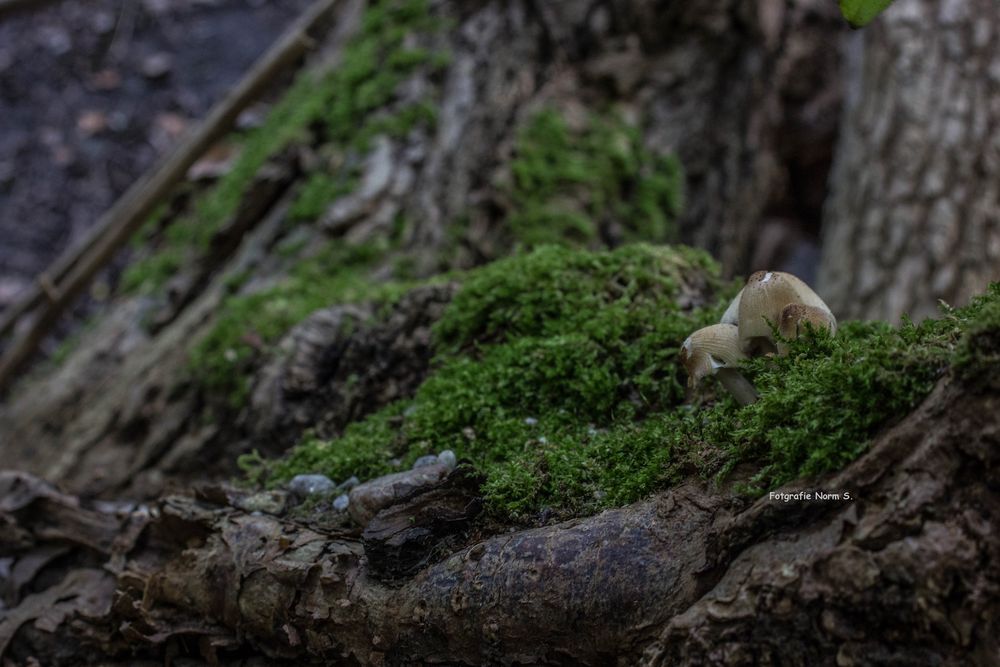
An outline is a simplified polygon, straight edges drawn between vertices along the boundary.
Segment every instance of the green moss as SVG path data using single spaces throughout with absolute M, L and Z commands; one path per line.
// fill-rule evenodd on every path
M 945 308 L 942 317 L 915 325 L 907 321 L 897 328 L 881 322 L 850 322 L 842 324 L 835 337 L 815 332 L 790 343 L 790 353 L 785 357 L 760 358 L 745 362 L 743 371 L 761 393 L 759 402 L 742 408 L 726 397 L 693 416 L 674 412 L 657 418 L 670 424 L 671 447 L 700 443 L 712 447 L 714 460 L 703 472 L 717 474 L 745 462 L 759 467 L 746 489 L 757 494 L 794 480 L 838 470 L 867 450 L 874 435 L 910 412 L 930 393 L 936 383 L 949 369 L 962 375 L 1000 367 L 1000 287 L 996 283 L 964 309 Z
M 154 253 L 130 265 L 121 284 L 126 291 L 155 291 L 186 262 L 204 252 L 214 234 L 235 212 L 254 177 L 265 162 L 318 127 L 321 141 L 326 141 L 344 151 L 367 151 L 372 138 L 378 134 L 403 135 L 419 125 L 434 123 L 434 109 L 427 100 L 402 102 L 393 108 L 399 85 L 420 67 L 440 68 L 445 61 L 439 54 L 403 46 L 409 34 L 436 30 L 441 23 L 430 15 L 426 0 L 384 0 L 372 3 L 365 11 L 359 33 L 349 41 L 336 68 L 323 74 L 308 71 L 300 75 L 269 114 L 264 124 L 240 139 L 241 151 L 232 169 L 194 203 L 193 210 L 169 224 Z M 310 175 L 292 208 L 292 220 L 316 218 L 332 200 L 350 190 L 354 174 L 317 172 Z
M 693 250 L 634 245 L 607 252 L 585 252 L 549 246 L 486 266 L 470 274 L 434 332 L 439 350 L 436 369 L 410 401 L 397 403 L 349 428 L 335 441 L 308 440 L 283 460 L 256 465 L 254 474 L 275 484 L 303 471 L 319 471 L 336 478 L 377 475 L 391 470 L 390 459 L 400 458 L 405 466 L 424 453 L 449 449 L 474 460 L 489 476 L 488 495 L 492 508 L 523 513 L 546 505 L 573 513 L 601 503 L 630 499 L 662 482 L 669 473 L 649 461 L 641 475 L 615 477 L 613 473 L 652 448 L 653 439 L 607 438 L 598 429 L 627 429 L 636 420 L 677 405 L 684 397 L 683 377 L 676 360 L 678 347 L 690 331 L 719 318 L 720 308 L 684 312 L 676 305 L 683 274 L 696 266 L 713 276 L 718 271 L 707 255 Z M 531 495 L 522 494 L 526 484 L 533 487 Z
M 376 135 L 399 136 L 435 121 L 433 108 L 427 100 L 397 101 L 397 91 L 403 81 L 420 67 L 441 68 L 447 59 L 428 50 L 404 46 L 410 35 L 437 30 L 441 23 L 430 15 L 426 0 L 385 0 L 369 4 L 362 18 L 361 29 L 348 43 L 336 68 L 321 76 L 311 72 L 301 76 L 273 110 L 264 126 L 247 137 L 237 166 L 197 204 L 196 213 L 169 226 L 161 250 L 133 267 L 125 284 L 157 287 L 195 253 L 202 251 L 217 228 L 234 210 L 254 174 L 266 160 L 311 130 L 340 167 L 319 169 L 307 175 L 288 213 L 291 221 L 310 221 L 321 215 L 333 200 L 350 192 L 356 184 L 361 156 Z M 211 331 L 195 346 L 190 359 L 191 374 L 210 398 L 237 408 L 246 400 L 251 375 L 260 359 L 281 336 L 315 310 L 341 301 L 389 300 L 403 288 L 398 284 L 374 285 L 369 270 L 386 255 L 392 242 L 360 247 L 332 245 L 296 265 L 280 283 L 255 293 L 230 296 L 223 304 Z M 297 240 L 277 251 L 287 259 L 305 247 Z
M 433 127 L 437 121 L 437 111 L 435 107 L 424 101 L 407 105 L 390 114 L 377 114 L 368 119 L 364 126 L 359 129 L 352 139 L 359 149 L 367 150 L 375 137 L 382 135 L 394 138 L 403 137 L 418 126 Z
M 751 483 L 751 489 L 761 492 L 800 477 L 810 477 L 841 468 L 865 451 L 877 431 L 908 413 L 931 391 L 936 380 L 945 372 L 960 329 L 942 329 L 935 320 L 916 327 L 909 323 L 895 329 L 883 323 L 845 323 L 834 338 L 820 333 L 792 343 L 789 356 L 748 362 L 746 372 L 762 395 L 758 403 L 738 410 L 729 401 L 718 405 L 711 414 L 717 429 L 710 441 L 725 451 L 727 467 L 746 461 L 763 465 Z
M 282 335 L 314 311 L 335 303 L 390 300 L 405 290 L 407 286 L 396 283 L 376 283 L 367 273 L 388 250 L 384 245 L 347 246 L 333 241 L 315 255 L 296 264 L 288 276 L 272 287 L 248 294 L 235 295 L 227 298 L 210 331 L 192 349 L 188 365 L 193 378 L 209 396 L 238 408 L 245 402 L 249 389 L 249 381 L 259 360 Z
M 243 140 L 240 154 L 231 170 L 221 177 L 218 183 L 197 199 L 191 212 L 174 221 L 166 228 L 158 248 L 155 252 L 129 266 L 122 279 L 122 287 L 127 291 L 151 292 L 157 289 L 187 261 L 206 249 L 212 237 L 234 212 L 256 173 L 264 163 L 295 139 L 303 137 L 308 124 L 322 109 L 322 98 L 317 95 L 318 84 L 314 73 L 306 73 L 300 77 L 272 110 L 262 126 L 250 132 Z
M 148 293 L 160 287 L 176 274 L 179 268 L 188 257 L 186 249 L 180 246 L 172 245 L 164 247 L 155 253 L 129 265 L 123 274 L 121 280 L 121 289 L 128 293 Z
M 364 479 L 393 471 L 390 461 L 407 447 L 396 425 L 407 405 L 400 401 L 360 421 L 350 424 L 339 439 L 330 441 L 308 438 L 295 448 L 293 456 L 272 461 L 263 459 L 255 453 L 240 458 L 239 464 L 247 473 L 250 480 L 275 486 L 278 482 L 287 480 L 303 471 L 325 471 L 335 479 L 342 480 L 354 474 Z
M 275 485 L 300 472 L 321 472 L 339 479 L 354 474 L 367 478 L 394 470 L 391 460 L 406 466 L 418 456 L 448 448 L 472 460 L 488 479 L 484 490 L 489 510 L 505 517 L 528 518 L 546 507 L 563 516 L 586 514 L 604 507 L 626 504 L 690 476 L 719 477 L 743 462 L 757 469 L 746 490 L 756 494 L 794 479 L 839 469 L 865 451 L 877 432 L 914 409 L 950 367 L 959 372 L 1000 364 L 1000 285 L 964 309 L 950 309 L 939 319 L 895 328 L 883 323 L 845 323 L 834 337 L 815 332 L 793 342 L 788 356 L 750 360 L 743 369 L 762 395 L 758 403 L 741 408 L 722 392 L 705 406 L 684 405 L 683 372 L 677 367 L 676 350 L 689 332 L 716 320 L 734 290 L 722 290 L 716 308 L 683 313 L 675 304 L 681 267 L 713 265 L 703 254 L 639 245 L 601 254 L 546 246 L 532 253 L 503 260 L 472 272 L 435 330 L 439 351 L 435 370 L 410 400 L 399 402 L 347 428 L 342 437 L 329 441 L 308 439 L 281 460 L 248 462 L 255 479 Z
M 313 220 L 322 215 L 332 201 L 352 191 L 355 186 L 355 180 L 351 178 L 340 177 L 320 172 L 316 172 L 310 175 L 303 184 L 289 211 L 289 218 L 296 221 Z
M 600 241 L 601 225 L 616 224 L 624 241 L 644 240 L 662 242 L 676 239 L 674 224 L 683 204 L 683 173 L 675 156 L 656 156 L 643 147 L 641 133 L 616 117 L 592 116 L 583 130 L 575 132 L 558 113 L 548 110 L 533 116 L 520 133 L 511 165 L 512 179 L 510 194 L 515 209 L 507 221 L 515 238 L 524 245 L 532 246 L 544 243 L 571 243 L 592 247 Z
M 543 247 L 531 253 L 496 262 L 478 269 L 469 276 L 453 303 L 436 326 L 436 338 L 443 348 L 454 351 L 465 345 L 499 342 L 506 338 L 527 335 L 543 336 L 606 327 L 606 336 L 615 335 L 625 339 L 628 326 L 643 329 L 659 326 L 654 311 L 661 307 L 664 314 L 677 310 L 673 302 L 684 270 L 692 267 L 713 275 L 718 273 L 717 265 L 703 252 L 680 246 L 667 248 L 638 244 L 609 252 L 581 252 L 554 246 Z
M 956 352 L 954 359 L 954 368 L 967 380 L 974 383 L 987 383 L 995 387 L 1000 385 L 1000 380 L 997 372 L 1000 368 L 1000 283 L 992 283 L 984 295 L 974 298 L 969 307 L 961 309 L 946 309 L 946 316 L 965 322 L 964 326 L 966 333 Z
M 842 14 L 852 27 L 857 28 L 863 27 L 869 23 L 890 5 L 892 4 L 893 0 L 839 0 L 839 4 Z
M 874 435 L 911 411 L 928 395 L 939 378 L 951 367 L 957 372 L 991 378 L 1000 363 L 1000 286 L 992 285 L 988 293 L 963 309 L 947 309 L 942 318 L 895 328 L 883 323 L 845 323 L 834 338 L 818 332 L 792 342 L 789 356 L 746 361 L 743 371 L 759 390 L 762 398 L 752 406 L 740 407 L 722 392 L 719 399 L 703 409 L 662 409 L 639 421 L 619 423 L 586 437 L 569 435 L 572 447 L 561 446 L 562 439 L 526 449 L 502 465 L 491 467 L 485 493 L 495 511 L 518 514 L 539 509 L 539 501 L 578 513 L 629 502 L 691 474 L 717 478 L 743 462 L 758 469 L 745 490 L 758 494 L 793 480 L 838 470 L 867 450 Z

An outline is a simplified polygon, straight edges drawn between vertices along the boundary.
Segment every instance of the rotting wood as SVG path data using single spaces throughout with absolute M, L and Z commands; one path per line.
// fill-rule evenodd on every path
M 227 96 L 215 106 L 203 123 L 180 145 L 126 192 L 75 247 L 62 255 L 44 274 L 48 280 L 47 286 L 38 280 L 24 297 L 6 310 L 0 324 L 0 337 L 9 332 L 20 318 L 47 300 L 47 305 L 24 335 L 15 341 L 0 362 L 0 390 L 32 355 L 65 309 L 90 281 L 141 226 L 159 203 L 205 151 L 231 128 L 239 114 L 260 95 L 271 81 L 316 44 L 310 33 L 318 28 L 337 6 L 339 0 L 317 0 L 259 60 Z

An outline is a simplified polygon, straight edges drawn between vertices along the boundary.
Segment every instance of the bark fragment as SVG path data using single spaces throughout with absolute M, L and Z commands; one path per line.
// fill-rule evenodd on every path
M 460 546 L 463 535 L 482 508 L 482 500 L 478 491 L 483 479 L 466 465 L 449 475 L 442 483 L 417 489 L 402 500 L 387 507 L 366 524 L 362 537 L 369 567 L 376 576 L 391 581 L 414 575 L 420 570 L 455 547 Z

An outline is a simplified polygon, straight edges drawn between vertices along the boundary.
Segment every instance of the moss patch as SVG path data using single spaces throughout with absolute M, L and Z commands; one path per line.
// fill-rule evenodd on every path
M 210 398 L 223 401 L 231 407 L 238 408 L 245 402 L 249 391 L 251 378 L 260 358 L 269 352 L 272 344 L 295 325 L 305 319 L 310 313 L 334 303 L 365 301 L 388 301 L 403 293 L 408 286 L 394 282 L 375 282 L 368 273 L 387 252 L 387 244 L 352 246 L 331 242 L 314 255 L 298 262 L 287 277 L 271 287 L 251 293 L 227 298 L 210 331 L 192 348 L 188 365 L 193 377 Z
M 974 384 L 984 384 L 995 387 L 1000 386 L 1000 283 L 991 283 L 985 295 L 975 298 L 967 309 L 945 309 L 945 317 L 964 322 L 966 332 L 956 352 L 954 359 L 954 368 L 966 380 Z
M 745 490 L 756 495 L 801 477 L 807 478 L 840 469 L 866 451 L 876 433 L 909 413 L 929 394 L 938 380 L 950 369 L 961 374 L 1000 366 L 997 348 L 985 352 L 978 345 L 982 340 L 1000 340 L 1000 285 L 996 284 L 966 307 L 958 309 L 945 308 L 942 317 L 915 325 L 907 321 L 898 328 L 879 322 L 844 322 L 834 338 L 820 331 L 790 342 L 790 353 L 785 357 L 759 358 L 744 363 L 743 371 L 761 393 L 759 402 L 742 408 L 724 395 L 711 406 L 693 413 L 672 412 L 654 418 L 669 435 L 668 446 L 696 455 L 691 462 L 705 473 L 718 475 L 741 463 L 752 463 L 759 468 Z
M 870 440 L 880 429 L 906 415 L 930 392 L 938 378 L 945 372 L 961 329 L 932 320 L 918 327 L 908 323 L 896 329 L 884 323 L 845 323 L 834 337 L 819 333 L 792 342 L 789 356 L 770 359 L 757 359 L 746 363 L 746 373 L 761 393 L 761 401 L 741 409 L 727 399 L 708 409 L 704 418 L 713 426 L 702 437 L 722 451 L 722 470 L 744 461 L 762 465 L 746 490 L 752 493 L 760 493 L 800 477 L 810 477 L 841 468 L 869 448 Z
M 448 60 L 442 55 L 411 45 L 413 35 L 439 30 L 441 22 L 430 15 L 426 0 L 383 0 L 366 8 L 358 34 L 350 40 L 337 67 L 323 76 L 306 72 L 273 110 L 265 126 L 248 138 L 238 165 L 207 197 L 217 203 L 210 214 L 179 221 L 167 228 L 168 244 L 135 269 L 150 278 L 154 287 L 171 274 L 193 248 L 205 248 L 214 230 L 234 209 L 244 188 L 264 161 L 308 130 L 316 134 L 313 140 L 321 144 L 322 166 L 306 176 L 288 214 L 292 222 L 313 220 L 322 214 L 332 201 L 354 189 L 362 154 L 369 150 L 371 139 L 378 135 L 399 136 L 434 120 L 433 109 L 426 100 L 398 100 L 399 85 L 420 67 L 441 68 Z M 370 270 L 391 251 L 393 240 L 357 247 L 332 242 L 317 254 L 298 260 L 293 256 L 303 247 L 279 251 L 293 266 L 289 275 L 276 285 L 250 294 L 235 295 L 226 299 L 211 331 L 193 349 L 189 363 L 193 377 L 210 398 L 238 408 L 247 398 L 251 376 L 259 360 L 282 335 L 316 309 L 347 301 L 390 299 L 405 289 L 399 283 L 375 284 Z M 198 236 L 188 238 L 188 222 L 198 222 Z
M 397 403 L 359 423 L 352 424 L 339 440 L 305 442 L 282 460 L 251 465 L 255 478 L 276 484 L 302 471 L 318 471 L 339 479 L 355 474 L 366 478 L 392 470 L 391 459 L 399 458 L 404 466 L 428 452 L 450 449 L 475 461 L 489 476 L 488 495 L 493 508 L 524 514 L 546 505 L 567 513 L 581 512 L 602 503 L 628 501 L 671 478 L 658 455 L 650 458 L 634 450 L 650 451 L 654 439 L 607 438 L 607 429 L 619 429 L 678 404 L 684 397 L 684 377 L 676 362 L 678 348 L 689 332 L 718 318 L 720 308 L 683 312 L 676 304 L 684 272 L 718 275 L 716 266 L 703 252 L 632 244 L 610 252 L 575 251 L 550 245 L 473 271 L 435 329 L 438 348 L 437 368 L 411 400 Z M 617 471 L 632 469 L 635 474 L 617 475 Z
M 556 111 L 548 110 L 534 115 L 520 132 L 511 166 L 512 181 L 509 194 L 515 208 L 507 222 L 516 240 L 527 246 L 549 243 L 572 243 L 592 247 L 606 240 L 600 236 L 616 227 L 620 240 L 664 242 L 675 240 L 675 220 L 683 205 L 683 174 L 679 161 L 673 156 L 656 156 L 643 147 L 641 133 L 614 115 L 590 117 L 582 130 L 574 130 Z
M 156 249 L 152 254 L 131 264 L 122 277 L 122 290 L 150 292 L 157 289 L 192 256 L 205 250 L 214 234 L 236 210 L 243 195 L 255 175 L 265 162 L 295 139 L 304 137 L 307 125 L 321 109 L 321 100 L 316 94 L 317 83 L 312 73 L 307 73 L 299 78 L 275 106 L 262 126 L 246 135 L 241 142 L 241 152 L 232 169 L 220 178 L 219 182 L 196 200 L 192 211 L 169 223 L 154 241 Z
M 340 64 L 331 71 L 321 74 L 310 70 L 300 75 L 271 111 L 263 125 L 238 139 L 242 149 L 232 169 L 195 201 L 192 210 L 153 235 L 154 252 L 129 266 L 121 280 L 124 291 L 155 291 L 187 261 L 205 251 L 213 235 L 233 215 L 256 174 L 266 162 L 296 141 L 304 141 L 312 130 L 319 133 L 318 142 L 328 142 L 336 154 L 367 152 L 371 139 L 378 134 L 402 135 L 421 124 L 434 122 L 433 107 L 424 99 L 412 101 L 395 100 L 400 84 L 420 67 L 440 68 L 447 60 L 445 56 L 406 44 L 407 36 L 440 29 L 440 21 L 430 15 L 426 0 L 387 0 L 371 3 L 363 16 L 360 30 L 345 47 Z M 320 169 L 309 176 L 292 208 L 292 220 L 313 219 L 332 201 L 352 189 L 355 174 L 351 167 Z M 357 164 L 357 160 L 338 160 L 343 164 Z
M 336 175 L 323 172 L 315 172 L 307 176 L 289 210 L 289 218 L 294 221 L 304 221 L 315 220 L 324 213 L 332 201 L 353 191 L 356 185 L 356 174 L 348 174 Z
M 436 369 L 411 400 L 399 402 L 348 428 L 342 437 L 329 441 L 307 440 L 280 461 L 246 460 L 253 479 L 275 485 L 300 472 L 321 472 L 339 480 L 355 473 L 363 478 L 390 472 L 393 458 L 404 467 L 421 455 L 449 448 L 470 459 L 488 476 L 485 491 L 489 510 L 506 518 L 529 519 L 545 508 L 567 517 L 631 502 L 691 475 L 716 478 L 740 463 L 751 463 L 758 471 L 745 490 L 756 494 L 794 479 L 839 469 L 865 451 L 875 433 L 912 410 L 952 366 L 958 371 L 998 362 L 995 344 L 1000 331 L 1000 285 L 965 308 L 946 311 L 942 318 L 895 328 L 883 323 L 846 323 L 834 338 L 818 332 L 792 342 L 789 356 L 749 360 L 743 370 L 762 394 L 759 403 L 741 408 L 723 393 L 702 407 L 682 404 L 684 375 L 675 361 L 678 346 L 691 331 L 717 319 L 733 290 L 725 290 L 716 308 L 684 313 L 674 304 L 679 269 L 686 266 L 712 266 L 701 253 L 637 245 L 602 253 L 547 247 L 473 271 L 435 330 L 440 352 Z

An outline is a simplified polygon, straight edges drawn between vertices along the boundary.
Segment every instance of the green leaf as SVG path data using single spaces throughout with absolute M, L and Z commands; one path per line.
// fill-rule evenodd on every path
M 893 0 L 839 0 L 839 5 L 842 13 L 846 20 L 855 28 L 859 28 L 863 27 L 869 23 L 879 14 L 892 4 Z

